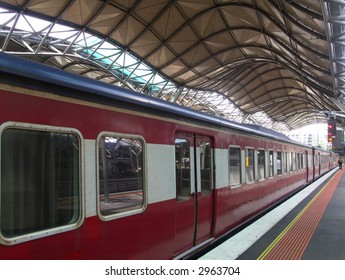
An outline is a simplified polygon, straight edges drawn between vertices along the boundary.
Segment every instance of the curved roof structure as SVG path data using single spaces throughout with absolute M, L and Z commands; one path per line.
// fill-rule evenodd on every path
M 87 0 L 0 0 L 0 51 L 22 56 L 50 65 L 103 81 L 128 87 L 140 92 L 239 122 L 258 123 L 264 126 L 280 130 L 296 128 L 306 124 L 325 121 L 324 111 L 342 111 L 343 91 L 342 84 L 343 68 L 342 23 L 334 19 L 343 16 L 343 5 L 337 1 L 294 0 L 290 1 L 274 0 L 259 1 L 255 0 L 174 0 L 105 0 L 101 1 Z

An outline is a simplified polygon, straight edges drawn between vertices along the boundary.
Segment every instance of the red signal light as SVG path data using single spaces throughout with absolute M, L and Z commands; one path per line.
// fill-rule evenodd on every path
M 336 123 L 335 118 L 334 120 L 333 118 L 328 120 L 328 142 L 333 142 L 334 137 L 335 139 L 336 131 Z

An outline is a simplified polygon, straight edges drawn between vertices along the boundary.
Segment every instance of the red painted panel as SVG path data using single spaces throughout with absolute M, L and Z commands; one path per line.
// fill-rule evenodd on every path
M 75 128 L 81 131 L 84 138 L 89 139 L 96 139 L 98 135 L 101 131 L 111 131 L 130 134 L 142 135 L 148 143 L 171 144 L 173 139 L 174 124 L 155 119 L 142 117 L 114 111 L 82 105 L 75 104 L 32 96 L 0 91 L 0 112 L 0 123 L 8 121 L 22 122 Z
M 87 218 L 79 229 L 73 230 L 68 232 L 9 246 L 0 245 L 0 259 L 167 259 L 172 258 L 174 247 L 174 209 L 174 201 L 167 201 L 160 203 L 150 205 L 144 213 L 106 222 L 101 221 L 97 216 L 93 217 Z
M 198 222 L 197 227 L 196 244 L 198 244 L 210 238 L 212 234 L 213 212 L 213 193 L 203 196 L 202 197 L 200 193 L 198 195 L 198 217 L 197 215 Z
M 195 202 L 193 198 L 188 199 L 190 200 L 183 201 L 179 201 L 181 202 L 176 201 L 175 210 L 176 219 L 175 226 L 174 255 L 180 254 L 186 250 L 190 249 L 193 245 L 194 237 L 195 213 Z
M 216 236 L 223 234 L 232 228 L 238 225 L 254 215 L 257 214 L 266 208 L 292 192 L 305 183 L 305 172 L 298 172 L 287 175 L 283 175 L 275 179 L 267 180 L 263 182 L 241 187 L 234 189 L 225 188 L 217 190 L 217 201 L 216 205 L 217 221 L 215 232 Z

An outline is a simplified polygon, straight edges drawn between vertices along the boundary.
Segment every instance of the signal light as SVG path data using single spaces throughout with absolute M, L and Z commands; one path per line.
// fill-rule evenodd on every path
M 336 123 L 335 119 L 329 119 L 328 122 L 328 142 L 333 142 L 334 137 L 335 139 L 336 133 Z

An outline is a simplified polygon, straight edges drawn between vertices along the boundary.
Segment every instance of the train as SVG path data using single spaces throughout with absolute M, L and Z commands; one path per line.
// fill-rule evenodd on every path
M 233 232 L 337 166 L 337 154 L 296 142 L 281 134 L 258 126 L 237 123 L 190 109 L 159 99 L 4 53 L 0 53 L 0 250 L 0 259 L 91 260 L 121 259 L 126 260 L 187 259 Z

